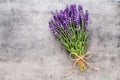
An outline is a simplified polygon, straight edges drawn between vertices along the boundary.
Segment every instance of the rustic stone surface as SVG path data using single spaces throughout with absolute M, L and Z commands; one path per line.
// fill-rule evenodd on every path
M 0 80 L 120 80 L 120 75 L 119 77 L 120 71 L 120 1 L 118 0 L 0 0 Z M 89 26 L 89 44 L 88 51 L 90 51 L 94 52 L 94 56 L 88 61 L 101 69 L 98 71 L 93 70 L 88 67 L 86 71 L 85 72 L 81 72 L 77 67 L 75 71 L 71 76 L 67 77 L 64 77 L 64 73 L 68 72 L 70 70 L 73 63 L 68 57 L 66 54 L 65 50 L 60 46 L 54 38 L 54 37 L 51 33 L 48 27 L 48 21 L 50 20 L 51 16 L 51 11 L 55 11 L 57 9 L 62 9 L 68 4 L 73 4 L 73 3 L 77 4 L 81 4 L 85 7 L 84 8 L 89 10 L 90 16 L 92 20 L 92 25 Z

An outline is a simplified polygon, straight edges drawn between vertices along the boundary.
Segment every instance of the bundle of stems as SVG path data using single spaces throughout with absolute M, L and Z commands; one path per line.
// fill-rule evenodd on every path
M 67 5 L 65 9 L 63 10 L 52 12 L 53 17 L 49 22 L 49 27 L 55 36 L 58 40 L 65 48 L 66 49 L 68 50 L 70 54 L 73 54 L 74 52 L 74 56 L 77 56 L 71 58 L 75 58 L 78 56 L 81 56 L 86 54 L 87 45 L 88 39 L 88 35 L 87 30 L 88 24 L 92 23 L 91 22 L 89 18 L 89 15 L 87 10 L 84 11 L 82 6 L 80 5 L 77 6 L 74 4 L 70 5 Z M 85 67 L 83 64 L 82 67 Z M 80 68 L 81 70 L 83 69 L 81 68 Z

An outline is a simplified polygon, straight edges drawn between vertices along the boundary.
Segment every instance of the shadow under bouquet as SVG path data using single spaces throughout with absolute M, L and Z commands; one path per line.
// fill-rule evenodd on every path
M 96 68 L 89 63 L 88 64 L 87 59 L 89 59 L 92 55 L 91 51 L 86 53 L 88 38 L 87 27 L 91 22 L 89 18 L 89 15 L 87 10 L 84 11 L 82 6 L 80 5 L 77 6 L 74 4 L 71 5 L 67 5 L 65 9 L 63 10 L 58 11 L 54 12 L 52 12 L 53 17 L 49 22 L 49 27 L 53 33 L 54 35 L 57 39 L 65 48 L 69 53 L 70 58 L 74 61 L 74 63 L 72 69 L 69 73 L 65 74 L 65 76 L 67 76 L 71 74 L 74 70 L 75 66 L 78 65 L 78 66 L 81 71 L 85 71 L 86 69 L 86 65 L 90 66 L 91 68 L 96 69 Z

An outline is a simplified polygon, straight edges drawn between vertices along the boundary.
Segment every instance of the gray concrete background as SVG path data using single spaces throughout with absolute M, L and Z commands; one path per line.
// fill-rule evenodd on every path
M 120 80 L 120 0 L 0 0 L 0 80 Z M 84 8 L 89 10 L 91 19 L 92 19 L 92 25 L 89 26 L 89 42 L 88 51 L 90 51 L 94 52 L 94 56 L 88 61 L 101 69 L 98 71 L 93 70 L 88 67 L 86 71 L 85 72 L 81 72 L 77 67 L 75 71 L 71 76 L 67 77 L 64 77 L 64 73 L 68 72 L 71 68 L 73 63 L 67 56 L 65 51 L 58 43 L 54 38 L 54 37 L 51 33 L 48 27 L 48 21 L 50 20 L 51 16 L 50 12 L 64 8 L 66 4 L 74 4 L 72 3 L 81 4 L 85 7 Z

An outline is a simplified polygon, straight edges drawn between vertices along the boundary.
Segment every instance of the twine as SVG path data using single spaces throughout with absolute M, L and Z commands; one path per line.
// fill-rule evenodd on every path
M 86 60 L 90 58 L 94 55 L 90 52 L 87 52 L 87 53 L 81 56 L 77 55 L 77 53 L 73 52 L 70 54 L 69 55 L 70 58 L 73 62 L 74 60 L 74 63 L 71 70 L 66 74 L 65 75 L 65 76 L 69 76 L 70 75 L 74 72 L 76 64 L 78 65 L 81 71 L 85 71 L 86 69 L 86 65 L 87 65 L 93 69 L 95 70 L 99 70 L 99 69 L 95 67 L 90 63 Z M 76 58 L 72 58 L 72 55 L 76 56 L 74 57 Z

